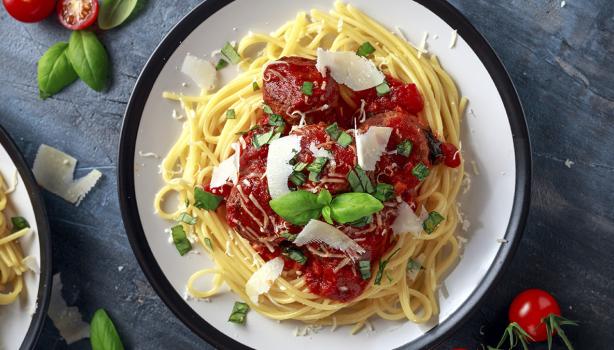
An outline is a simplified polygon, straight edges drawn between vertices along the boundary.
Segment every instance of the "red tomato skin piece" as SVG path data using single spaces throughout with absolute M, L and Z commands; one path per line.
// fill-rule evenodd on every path
M 508 316 L 510 323 L 515 322 L 529 334 L 535 342 L 544 342 L 547 338 L 547 330 L 545 324 L 541 321 L 550 314 L 561 315 L 560 306 L 551 294 L 541 289 L 529 289 L 522 292 L 515 297 L 510 306 Z
M 55 0 L 3 0 L 4 7 L 12 17 L 19 21 L 27 23 L 32 23 L 41 21 L 50 15 L 55 7 Z

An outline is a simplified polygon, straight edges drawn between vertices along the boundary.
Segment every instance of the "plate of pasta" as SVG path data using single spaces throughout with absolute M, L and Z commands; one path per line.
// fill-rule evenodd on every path
M 486 41 L 457 10 L 444 1 L 283 1 L 205 1 L 177 24 L 153 54 L 139 78 L 126 111 L 119 152 L 118 187 L 124 222 L 135 256 L 158 294 L 180 319 L 205 340 L 218 348 L 356 348 L 423 348 L 438 343 L 472 312 L 514 253 L 527 215 L 530 179 L 530 152 L 523 112 L 507 73 Z
M 0 349 L 29 349 L 35 346 L 45 318 L 51 289 L 51 252 L 49 230 L 42 198 L 29 168 L 7 133 L 0 126 Z

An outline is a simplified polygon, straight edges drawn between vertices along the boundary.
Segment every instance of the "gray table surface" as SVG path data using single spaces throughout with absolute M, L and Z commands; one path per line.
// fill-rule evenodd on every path
M 513 295 L 528 287 L 539 287 L 550 291 L 558 298 L 566 316 L 581 321 L 581 326 L 567 331 L 579 349 L 605 349 L 614 347 L 614 319 L 611 312 L 614 308 L 614 152 L 614 3 L 610 0 L 569 0 L 563 9 L 558 0 L 452 0 L 453 4 L 484 34 L 500 56 L 517 88 L 526 112 L 533 149 L 534 172 L 531 211 L 523 239 L 512 264 L 478 310 L 441 348 L 463 346 L 474 350 L 481 341 L 494 345 L 506 322 L 506 310 Z M 61 272 L 64 285 L 64 296 L 69 305 L 77 305 L 88 321 L 96 309 L 102 307 L 110 312 L 128 349 L 209 349 L 208 345 L 190 332 L 162 303 L 142 273 L 131 250 L 122 224 L 116 191 L 116 156 L 123 113 L 133 85 L 146 60 L 163 37 L 199 0 L 167 1 L 152 1 L 140 16 L 122 28 L 104 33 L 102 38 L 113 60 L 112 86 L 104 93 L 95 93 L 80 82 L 46 101 L 39 100 L 36 82 L 36 61 L 53 42 L 67 39 L 69 34 L 52 18 L 34 26 L 18 23 L 0 10 L 0 85 L 0 122 L 10 133 L 31 165 L 39 144 L 45 143 L 66 151 L 80 160 L 77 177 L 97 167 L 105 177 L 78 208 L 47 192 L 44 196 L 52 228 L 54 272 Z M 48 318 L 39 343 L 39 349 L 89 349 L 88 339 L 67 347 Z M 576 163 L 570 168 L 564 166 L 567 159 Z

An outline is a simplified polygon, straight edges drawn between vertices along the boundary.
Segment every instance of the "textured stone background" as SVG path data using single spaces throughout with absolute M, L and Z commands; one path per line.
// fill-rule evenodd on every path
M 506 308 L 515 294 L 529 286 L 548 289 L 558 298 L 566 315 L 581 322 L 581 326 L 567 331 L 579 349 L 607 349 L 614 345 L 614 318 L 611 312 L 614 308 L 614 184 L 614 82 L 614 3 L 610 0 L 569 0 L 563 9 L 558 0 L 452 0 L 492 44 L 509 71 L 521 97 L 526 113 L 533 147 L 534 173 L 531 212 L 526 231 L 513 263 L 479 309 L 441 348 L 463 346 L 474 350 L 481 341 L 493 345 L 497 340 L 506 321 Z M 36 82 L 36 61 L 53 42 L 68 39 L 69 32 L 60 27 L 53 18 L 39 24 L 27 25 L 14 21 L 1 9 L 0 18 L 0 122 L 12 135 L 31 165 L 39 144 L 45 143 L 64 150 L 80 160 L 76 176 L 85 174 L 94 167 L 104 172 L 104 179 L 78 208 L 46 192 L 45 198 L 52 228 L 54 272 L 62 272 L 65 297 L 69 305 L 77 305 L 87 320 L 98 307 L 107 308 L 115 321 L 128 349 L 205 349 L 210 348 L 178 321 L 159 299 L 141 272 L 129 246 L 120 217 L 116 191 L 116 156 L 123 111 L 136 78 L 147 59 L 162 38 L 199 0 L 167 1 L 152 1 L 140 16 L 125 26 L 101 35 L 113 61 L 112 85 L 106 93 L 95 93 L 79 82 L 47 101 L 39 100 Z M 87 339 L 67 347 L 48 319 L 39 344 L 40 349 L 89 349 Z M 564 164 L 566 158 L 576 162 L 569 170 Z

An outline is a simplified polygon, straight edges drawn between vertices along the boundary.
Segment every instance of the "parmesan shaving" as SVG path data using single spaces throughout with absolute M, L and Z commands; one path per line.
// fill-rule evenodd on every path
M 318 148 L 314 142 L 313 142 L 309 144 L 309 149 L 315 157 L 322 157 L 334 160 L 334 158 L 331 153 L 327 150 L 322 148 Z
M 411 233 L 415 235 L 419 235 L 422 231 L 422 220 L 415 214 L 410 205 L 403 201 L 398 208 L 398 214 L 395 220 L 391 226 L 394 234 L 400 234 Z
M 48 315 L 57 329 L 68 345 L 69 345 L 79 340 L 89 337 L 90 328 L 88 324 L 82 321 L 82 316 L 77 307 L 68 307 L 62 296 L 62 285 L 60 273 L 58 273 L 53 276 L 53 280 Z
M 449 48 L 454 48 L 456 44 L 458 35 L 457 30 L 453 30 L 451 34 Z
M 210 90 L 214 88 L 217 76 L 217 73 L 212 63 L 206 60 L 201 59 L 188 53 L 184 60 L 180 71 L 190 77 L 202 90 Z
M 382 127 L 372 126 L 363 134 L 356 132 L 355 138 L 356 140 L 356 147 L 358 163 L 364 170 L 370 171 L 375 170 L 375 166 L 382 154 L 386 151 L 386 147 L 393 129 L 389 127 Z
M 265 173 L 267 178 L 268 187 L 272 200 L 290 192 L 288 185 L 288 179 L 293 171 L 293 166 L 289 162 L 300 148 L 300 143 L 301 137 L 294 135 L 289 135 L 275 140 L 271 142 L 268 151 L 267 164 Z
M 78 206 L 87 194 L 96 184 L 103 174 L 95 169 L 83 177 L 77 180 L 72 179 L 77 163 L 76 159 L 52 147 L 43 144 L 39 147 L 32 170 L 38 184 L 49 191 Z
M 210 185 L 211 188 L 216 188 L 222 186 L 226 184 L 227 180 L 231 180 L 235 185 L 238 181 L 239 163 L 239 149 L 237 143 L 233 143 L 231 147 L 235 150 L 234 154 L 225 160 L 221 162 L 218 166 L 213 169 Z
M 37 274 L 40 274 L 40 268 L 38 263 L 35 257 L 31 256 L 26 256 L 26 257 L 22 259 L 21 263 L 26 266 L 29 270 Z
M 369 59 L 357 55 L 353 52 L 343 51 L 337 52 L 329 51 L 317 48 L 317 60 L 316 67 L 323 76 L 326 76 L 328 67 L 332 76 L 338 83 L 343 84 L 355 91 L 365 90 L 376 86 L 384 82 L 384 75 Z
M 353 257 L 364 253 L 365 251 L 361 246 L 341 231 L 333 226 L 321 221 L 311 219 L 294 240 L 294 245 L 301 246 L 311 243 L 317 242 L 326 244 L 331 247 L 347 253 Z
M 257 305 L 258 303 L 258 296 L 262 294 L 267 293 L 275 281 L 282 273 L 284 266 L 284 262 L 281 257 L 277 257 L 267 262 L 254 272 L 247 282 L 245 287 L 246 293 L 252 302 Z

